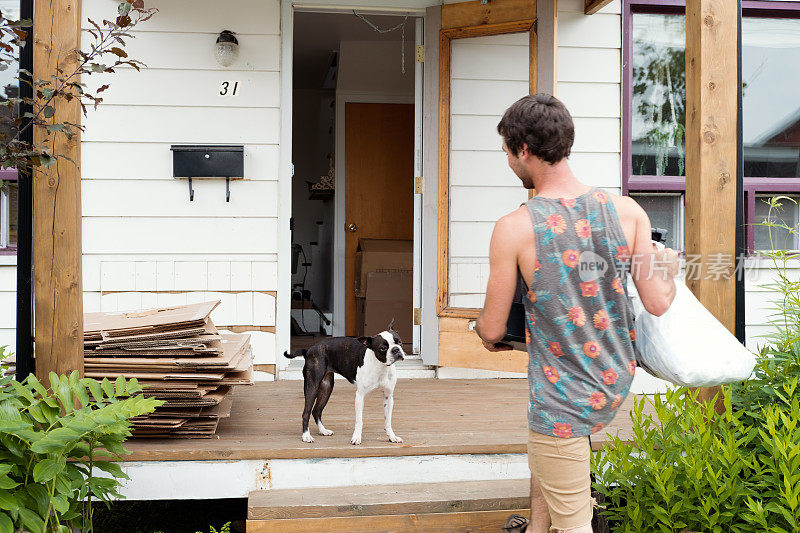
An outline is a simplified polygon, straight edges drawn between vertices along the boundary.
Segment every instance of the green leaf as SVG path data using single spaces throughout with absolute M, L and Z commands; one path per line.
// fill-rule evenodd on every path
M 115 385 L 115 396 L 118 397 L 123 396 L 125 392 L 126 383 L 125 379 L 121 374 L 116 378 Z
M 0 491 L 0 508 L 9 511 L 17 511 L 19 508 L 19 502 L 12 495 L 12 494 L 6 491 Z
M 103 378 L 101 385 L 103 391 L 108 398 L 113 398 L 114 396 L 114 388 L 111 383 L 107 378 Z
M 65 495 L 55 495 L 51 500 L 52 505 L 55 510 L 60 514 L 66 513 L 69 509 L 69 502 Z
M 0 490 L 9 490 L 14 488 L 20 485 L 20 483 L 14 480 L 5 474 L 0 477 Z
M 45 526 L 44 522 L 41 517 L 32 511 L 26 508 L 20 508 L 19 513 L 22 523 L 28 530 L 36 532 L 44 531 Z
M 103 391 L 101 387 L 100 383 L 93 379 L 88 378 L 84 378 L 83 383 L 88 387 L 90 392 L 92 396 L 96 402 L 101 402 L 103 399 Z
M 44 485 L 30 483 L 25 486 L 25 491 L 32 499 L 37 509 L 38 514 L 43 517 L 46 516 L 50 502 L 50 498 L 48 490 Z
M 6 513 L 0 512 L 0 533 L 14 533 L 14 528 L 13 523 L 11 519 Z
M 43 115 L 47 118 L 50 118 L 54 116 L 55 112 L 55 108 L 51 106 L 46 106 L 43 111 Z
M 93 466 L 101 470 L 110 474 L 115 478 L 122 479 L 130 479 L 128 475 L 124 473 L 124 472 L 119 464 L 115 462 L 105 461 L 95 461 Z
M 34 480 L 37 482 L 48 482 L 57 476 L 65 467 L 66 461 L 63 459 L 58 460 L 52 459 L 45 459 L 35 464 L 33 471 Z

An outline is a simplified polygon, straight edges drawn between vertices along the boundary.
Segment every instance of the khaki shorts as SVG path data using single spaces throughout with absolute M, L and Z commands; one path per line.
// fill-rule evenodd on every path
M 590 468 L 590 446 L 588 437 L 561 438 L 538 433 L 529 430 L 528 448 L 528 458 L 532 477 L 537 480 L 548 506 L 553 529 L 568 529 L 581 527 L 591 523 L 593 514 L 593 505 L 591 495 Z

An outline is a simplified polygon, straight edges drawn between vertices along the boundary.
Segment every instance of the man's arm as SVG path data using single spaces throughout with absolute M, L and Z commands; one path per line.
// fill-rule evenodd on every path
M 502 218 L 496 223 L 491 239 L 489 255 L 490 271 L 484 306 L 476 323 L 475 330 L 484 342 L 487 349 L 494 351 L 501 349 L 510 349 L 510 347 L 502 348 L 495 347 L 495 343 L 500 342 L 506 333 L 506 326 L 512 302 L 516 291 L 518 279 L 518 259 L 515 226 L 513 218 L 517 213 L 513 213 Z
M 666 249 L 655 251 L 651 238 L 651 227 L 648 215 L 638 204 L 634 204 L 636 208 L 636 232 L 632 250 L 631 275 L 643 305 L 648 312 L 656 316 L 664 314 L 670 306 L 674 298 L 676 290 L 674 279 L 679 270 L 680 263 L 677 253 L 671 249 Z

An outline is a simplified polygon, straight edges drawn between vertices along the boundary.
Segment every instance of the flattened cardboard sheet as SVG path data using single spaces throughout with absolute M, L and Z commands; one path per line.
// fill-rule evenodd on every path
M 137 333 L 153 333 L 166 327 L 182 324 L 203 325 L 213 309 L 219 305 L 220 300 L 180 306 L 151 309 L 137 312 L 121 313 L 88 313 L 84 315 L 84 336 L 94 337 L 104 332 L 110 336 L 122 336 Z

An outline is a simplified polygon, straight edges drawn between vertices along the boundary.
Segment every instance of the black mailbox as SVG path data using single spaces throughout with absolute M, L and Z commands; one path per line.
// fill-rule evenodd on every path
M 229 201 L 230 195 L 229 182 L 231 178 L 244 178 L 243 145 L 172 145 L 171 150 L 173 154 L 173 177 L 178 178 L 189 178 L 190 200 L 193 200 L 194 193 L 192 185 L 192 178 L 226 178 L 226 201 Z

